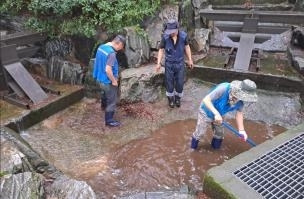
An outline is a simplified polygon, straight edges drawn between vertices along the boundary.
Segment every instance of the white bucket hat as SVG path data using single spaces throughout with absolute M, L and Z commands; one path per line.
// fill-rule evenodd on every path
M 244 81 L 235 80 L 231 82 L 231 94 L 238 99 L 243 101 L 246 102 L 255 102 L 259 99 L 258 98 L 256 91 L 257 86 L 256 86 L 255 82 L 252 81 L 248 79 L 242 80 Z

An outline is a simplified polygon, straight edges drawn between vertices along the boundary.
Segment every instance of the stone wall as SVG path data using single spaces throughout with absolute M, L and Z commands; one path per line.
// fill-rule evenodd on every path
M 209 3 L 213 5 L 228 5 L 239 4 L 243 4 L 248 0 L 209 0 Z M 277 3 L 277 4 L 286 2 L 286 0 L 252 0 L 250 1 L 254 4 L 260 4 L 273 3 Z

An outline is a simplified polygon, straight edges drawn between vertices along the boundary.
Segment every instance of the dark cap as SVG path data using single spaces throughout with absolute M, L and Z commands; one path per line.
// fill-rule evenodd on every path
M 172 20 L 169 20 L 166 24 L 165 34 L 168 34 L 169 35 L 173 33 L 177 33 L 178 31 L 179 24 L 178 23 L 176 20 L 170 19 Z
M 116 41 L 118 41 L 122 43 L 125 48 L 126 42 L 126 38 L 125 37 L 121 35 L 117 35 L 114 39 Z

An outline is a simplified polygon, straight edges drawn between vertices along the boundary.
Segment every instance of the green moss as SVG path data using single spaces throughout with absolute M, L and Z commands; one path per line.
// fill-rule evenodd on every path
M 205 66 L 219 68 L 223 68 L 224 65 L 226 60 L 226 56 L 221 56 L 208 54 L 210 55 L 207 56 L 203 59 L 198 62 L 197 65 L 203 65 Z
M 265 58 L 261 59 L 261 65 L 260 72 L 268 74 L 278 75 L 287 76 L 298 76 L 298 74 L 290 65 L 286 59 L 281 59 L 271 54 L 267 54 L 269 55 Z
M 235 197 L 230 193 L 225 190 L 220 184 L 215 182 L 213 178 L 207 174 L 206 174 L 204 178 L 204 183 L 203 187 L 204 193 L 205 193 L 210 197 L 214 199 L 235 199 Z
M 13 117 L 16 117 L 24 110 L 14 105 L 8 103 L 8 102 L 1 100 L 0 101 L 0 118 L 1 122 L 3 122 Z
M 0 171 L 0 178 L 1 178 L 9 173 L 6 171 Z

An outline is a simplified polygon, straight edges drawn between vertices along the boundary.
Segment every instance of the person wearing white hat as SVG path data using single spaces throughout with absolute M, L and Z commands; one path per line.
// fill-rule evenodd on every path
M 230 83 L 222 83 L 218 85 L 207 94 L 203 99 L 199 108 L 198 118 L 195 132 L 193 133 L 191 141 L 191 149 L 197 149 L 199 141 L 206 132 L 207 125 L 210 121 L 211 123 L 214 134 L 211 144 L 214 149 L 220 148 L 223 138 L 224 130 L 221 124 L 223 120 L 224 115 L 229 112 L 236 111 L 235 118 L 239 133 L 243 136 L 244 140 L 248 139 L 247 138 L 247 134 L 244 127 L 243 120 L 243 115 L 242 110 L 245 102 L 256 102 L 258 98 L 256 92 L 256 83 L 248 79 L 242 80 L 244 81 L 235 80 Z

